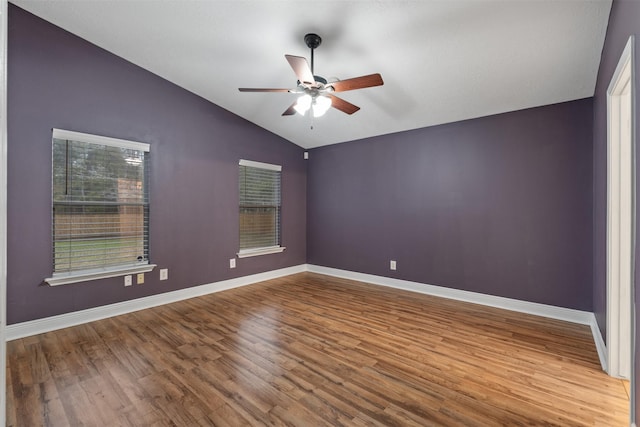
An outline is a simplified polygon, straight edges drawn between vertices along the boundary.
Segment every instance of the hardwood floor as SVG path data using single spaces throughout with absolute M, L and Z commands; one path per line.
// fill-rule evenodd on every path
M 291 425 L 412 426 L 572 425 L 628 426 L 628 401 L 623 382 L 612 378 L 601 371 L 589 327 L 313 274 L 304 273 L 10 342 L 8 346 L 7 426 L 98 426 Z

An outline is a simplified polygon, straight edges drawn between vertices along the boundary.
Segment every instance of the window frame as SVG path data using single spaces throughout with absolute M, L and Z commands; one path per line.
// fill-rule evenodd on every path
M 51 286 L 55 286 L 121 276 L 150 272 L 157 266 L 144 259 L 136 265 L 131 263 L 119 265 L 88 269 L 60 272 L 53 272 L 51 277 L 44 279 L 44 282 Z M 151 144 L 119 139 L 53 128 L 52 131 L 52 148 L 54 139 L 65 140 L 71 140 L 89 144 L 94 144 L 120 148 L 130 149 L 150 153 Z M 51 212 L 52 228 L 54 219 L 53 207 L 55 203 L 53 199 L 53 168 L 52 170 Z M 52 250 L 53 251 L 54 242 L 52 241 Z M 53 157 L 52 159 L 52 169 L 53 167 Z
M 239 249 L 236 254 L 238 258 L 244 258 L 263 255 L 279 253 L 283 252 L 287 248 L 282 245 L 282 226 L 280 225 L 278 237 L 278 245 L 243 249 Z M 239 161 L 239 166 L 276 171 L 280 173 L 279 177 L 280 195 L 278 207 L 279 209 L 279 221 L 282 222 L 282 199 L 281 195 L 282 187 L 282 166 L 278 165 L 254 161 L 241 159 Z M 240 195 L 239 193 L 238 212 L 243 207 L 240 203 Z M 242 232 L 239 225 L 239 237 Z

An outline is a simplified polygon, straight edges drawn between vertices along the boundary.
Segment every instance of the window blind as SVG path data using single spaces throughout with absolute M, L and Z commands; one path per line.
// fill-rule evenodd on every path
M 148 184 L 149 162 L 149 145 L 145 144 L 53 129 L 53 225 L 53 275 L 75 272 L 102 270 L 149 263 L 149 195 Z
M 281 206 L 281 166 L 241 160 L 239 170 L 240 245 L 240 251 L 280 246 Z

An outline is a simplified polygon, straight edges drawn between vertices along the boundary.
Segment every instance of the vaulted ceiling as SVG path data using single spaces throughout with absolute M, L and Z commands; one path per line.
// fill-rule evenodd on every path
M 154 1 L 10 0 L 17 5 L 220 106 L 306 149 L 320 146 L 593 96 L 612 0 L 520 0 L 340 1 L 260 0 L 206 1 L 162 0 Z M 385 81 L 383 86 L 339 93 L 342 98 L 362 108 L 352 116 L 332 108 L 324 117 L 280 116 L 297 98 L 292 93 L 240 93 L 238 87 L 295 88 L 297 79 L 283 54 L 310 57 L 302 37 L 312 31 L 324 39 L 315 53 L 315 74 L 330 79 L 344 79 L 379 72 Z

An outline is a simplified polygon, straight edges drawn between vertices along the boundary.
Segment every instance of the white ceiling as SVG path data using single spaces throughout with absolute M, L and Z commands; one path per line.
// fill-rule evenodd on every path
M 593 96 L 612 0 L 551 0 L 305 1 L 235 0 L 231 1 L 139 0 L 100 1 L 74 0 L 10 0 L 17 5 L 204 98 L 304 148 L 309 148 Z M 238 87 L 294 88 L 297 80 L 283 54 L 310 57 L 302 36 L 313 31 L 324 39 L 315 53 L 315 75 L 343 79 L 381 72 L 385 85 L 337 94 L 362 109 L 351 116 L 334 109 L 318 120 L 300 116 L 280 116 L 296 98 L 292 93 L 239 93 Z

